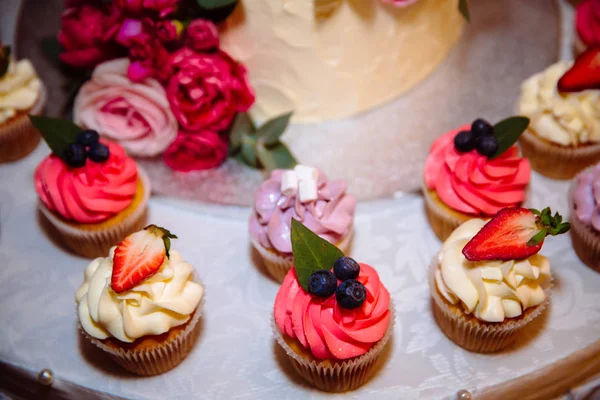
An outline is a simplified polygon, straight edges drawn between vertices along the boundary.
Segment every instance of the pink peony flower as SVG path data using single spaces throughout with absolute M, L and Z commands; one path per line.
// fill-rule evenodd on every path
M 180 0 L 116 0 L 117 6 L 125 13 L 132 15 L 140 15 L 150 13 L 158 13 L 159 18 L 163 18 L 169 15 L 175 11 L 178 5 Z
M 64 10 L 61 16 L 61 29 L 58 34 L 57 38 L 63 49 L 60 55 L 60 60 L 66 64 L 78 68 L 91 68 L 104 61 L 119 56 L 120 49 L 112 40 L 119 30 L 121 18 L 116 8 L 110 5 L 105 5 L 101 3 L 82 3 L 71 0 L 66 3 L 69 7 Z
M 246 111 L 250 108 L 256 98 L 246 78 L 246 70 L 242 65 L 236 62 L 223 51 L 207 54 L 197 53 L 187 47 L 171 55 L 170 62 L 170 69 L 172 74 L 167 86 L 167 94 L 172 110 L 183 129 L 189 131 L 209 130 L 220 131 L 229 127 L 236 113 Z
M 190 23 L 187 29 L 186 45 L 192 49 L 200 52 L 215 49 L 219 47 L 219 40 L 218 31 L 214 23 L 208 20 L 196 19 Z
M 180 132 L 164 153 L 163 158 L 166 164 L 173 170 L 185 172 L 215 168 L 223 163 L 227 157 L 228 151 L 228 144 L 216 132 L 207 130 L 196 132 Z
M 390 4 L 396 7 L 406 7 L 411 5 L 417 2 L 417 0 L 381 0 L 382 2 L 386 4 Z
M 129 60 L 123 58 L 106 62 L 97 66 L 90 80 L 83 85 L 75 100 L 74 111 L 74 122 L 87 128 L 96 130 L 102 135 L 113 141 L 118 142 L 131 155 L 144 157 L 157 155 L 163 152 L 176 137 L 178 129 L 177 122 L 170 109 L 164 88 L 155 79 L 147 79 L 142 83 L 134 83 L 127 76 Z
M 162 82 L 166 82 L 170 75 L 168 68 L 169 60 L 169 54 L 157 37 L 152 35 L 143 33 L 129 39 L 130 50 L 129 57 L 131 61 L 128 71 L 128 75 L 131 80 L 135 82 L 140 82 L 148 78 L 156 78 Z

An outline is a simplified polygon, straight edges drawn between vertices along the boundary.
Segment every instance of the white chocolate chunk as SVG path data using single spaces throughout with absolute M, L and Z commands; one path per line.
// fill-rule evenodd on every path
M 283 173 L 281 181 L 281 191 L 285 196 L 290 196 L 294 194 L 298 188 L 298 180 L 297 176 L 295 172 L 291 170 L 288 170 Z
M 295 172 L 299 181 L 308 180 L 317 182 L 318 178 L 318 171 L 316 168 L 308 166 L 302 165 L 296 165 L 295 169 L 294 167 L 294 172 Z
M 298 189 L 300 202 L 303 203 L 317 200 L 318 194 L 317 182 L 312 180 L 300 180 L 299 182 Z

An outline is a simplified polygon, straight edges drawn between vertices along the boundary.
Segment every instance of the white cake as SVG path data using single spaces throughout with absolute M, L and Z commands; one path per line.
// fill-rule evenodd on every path
M 377 0 L 241 0 L 233 15 L 228 18 L 222 33 L 222 47 L 247 66 L 251 82 L 257 93 L 257 101 L 252 111 L 253 117 L 260 121 L 293 109 L 295 123 L 315 123 L 348 117 L 374 108 L 392 100 L 416 85 L 437 67 L 458 39 L 465 23 L 457 8 L 457 0 L 420 0 L 415 4 L 405 8 L 397 8 Z

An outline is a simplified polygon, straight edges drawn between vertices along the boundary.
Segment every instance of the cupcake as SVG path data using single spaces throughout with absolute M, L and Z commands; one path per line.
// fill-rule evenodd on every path
M 581 260 L 587 265 L 600 273 L 600 205 L 597 200 L 600 199 L 600 164 L 596 165 L 588 168 L 577 175 L 573 182 L 569 193 L 571 224 L 572 224 L 571 236 L 574 249 Z
M 576 30 L 574 40 L 574 52 L 576 56 L 584 52 L 587 48 L 600 47 L 600 1 L 596 0 L 582 0 L 576 7 L 576 15 L 575 24 Z
M 294 368 L 307 382 L 321 390 L 340 392 L 354 389 L 365 383 L 372 375 L 376 361 L 392 334 L 395 315 L 389 293 L 381 282 L 376 270 L 368 265 L 358 263 L 293 219 L 292 234 L 296 264 L 287 274 L 277 294 L 274 305 L 273 331 L 276 341 L 285 351 Z
M 144 226 L 147 214 L 147 204 L 150 193 L 150 185 L 147 176 L 125 152 L 123 148 L 115 143 L 99 140 L 98 135 L 95 131 L 62 130 L 61 133 L 78 132 L 70 136 L 66 134 L 64 140 L 57 141 L 56 135 L 49 131 L 44 121 L 59 121 L 59 125 L 70 122 L 42 118 L 32 119 L 54 151 L 42 161 L 36 170 L 34 180 L 42 218 L 51 228 L 59 239 L 74 253 L 90 258 L 105 256 L 113 245 Z M 68 143 L 64 149 L 60 148 L 62 143 Z
M 512 144 L 529 123 L 526 118 L 512 117 L 499 123 L 494 127 L 484 120 L 478 119 L 471 124 L 449 132 L 435 140 L 431 147 L 425 166 L 423 192 L 427 217 L 437 237 L 443 241 L 462 223 L 472 218 L 494 216 L 501 208 L 521 205 L 526 198 L 526 189 L 530 180 L 531 170 L 528 160 L 521 157 L 518 148 Z
M 544 71 L 527 79 L 521 86 L 521 95 L 518 107 L 521 114 L 528 116 L 531 120 L 530 128 L 520 137 L 520 144 L 524 156 L 529 158 L 533 169 L 546 176 L 556 179 L 570 179 L 583 169 L 600 161 L 600 108 L 600 90 L 590 90 L 566 93 L 566 84 L 561 93 L 557 87 L 559 79 L 566 83 L 562 78 L 574 64 L 570 61 L 559 61 Z
M 570 228 L 557 213 L 553 217 L 548 208 L 541 212 L 517 207 L 502 209 L 490 222 L 475 218 L 464 223 L 452 233 L 444 243 L 440 252 L 430 267 L 429 282 L 434 316 L 441 329 L 450 340 L 469 351 L 487 353 L 499 351 L 512 344 L 527 325 L 544 311 L 549 303 L 551 284 L 550 261 L 539 253 L 546 235 L 554 235 L 566 232 Z
M 168 231 L 153 224 L 133 234 L 111 249 L 108 257 L 96 259 L 89 264 L 84 273 L 84 281 L 75 294 L 79 322 L 81 330 L 86 339 L 109 355 L 126 370 L 139 375 L 156 375 L 174 368 L 186 357 L 198 334 L 204 293 L 203 285 L 195 277 L 194 268 L 182 259 L 181 255 L 175 250 L 170 251 L 170 239 L 177 238 Z
M 251 243 L 261 256 L 267 270 L 274 279 L 281 283 L 293 264 L 292 249 L 290 235 L 292 218 L 302 221 L 315 233 L 337 246 L 344 252 L 349 252 L 353 231 L 353 223 L 356 201 L 354 197 L 346 193 L 347 185 L 344 181 L 329 181 L 324 173 L 316 168 L 299 165 L 292 170 L 276 170 L 271 173 L 270 178 L 263 183 L 255 194 L 253 211 L 249 223 L 249 227 Z
M 42 113 L 46 102 L 46 92 L 31 62 L 27 60 L 17 61 L 10 57 L 10 47 L 0 44 L 0 163 L 18 160 L 26 156 L 36 148 L 40 140 L 40 136 L 28 118 L 28 114 L 38 115 Z

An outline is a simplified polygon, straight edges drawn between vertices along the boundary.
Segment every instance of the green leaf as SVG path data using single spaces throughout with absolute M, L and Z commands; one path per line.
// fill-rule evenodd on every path
M 237 2 L 237 0 L 197 0 L 198 5 L 201 7 L 205 9 L 209 9 L 210 10 L 220 8 L 231 5 Z
M 289 123 L 290 119 L 292 115 L 292 111 L 274 118 L 268 121 L 262 126 L 257 130 L 257 135 L 259 142 L 263 143 L 268 146 L 274 145 L 278 143 L 280 137 L 284 132 Z
M 463 16 L 467 22 L 471 23 L 470 16 L 470 12 L 468 4 L 468 0 L 459 0 L 459 3 L 458 8 L 460 12 Z
M 320 237 L 294 218 L 292 218 L 291 231 L 291 239 L 294 262 L 299 283 L 304 290 L 307 290 L 308 281 L 312 273 L 318 270 L 331 270 L 335 261 L 344 255 L 342 251 L 326 240 Z
M 259 143 L 256 148 L 258 158 L 264 168 L 270 171 L 277 169 L 291 169 L 298 163 L 287 147 L 283 143 L 279 142 L 277 144 L 268 148 Z
M 8 45 L 2 46 L 0 41 L 0 77 L 4 76 L 8 70 L 10 63 L 11 48 Z
M 40 116 L 28 115 L 32 123 L 38 130 L 52 151 L 52 152 L 61 157 L 63 157 L 65 151 L 68 145 L 74 143 L 77 135 L 82 129 L 69 120 L 61 119 L 57 119 Z
M 242 140 L 241 151 L 242 158 L 245 163 L 250 166 L 254 168 L 258 166 L 256 154 L 256 141 L 253 137 L 249 136 L 243 136 Z
M 242 144 L 242 137 L 254 134 L 255 128 L 253 123 L 248 113 L 238 113 L 236 117 L 230 133 L 230 148 L 234 151 L 238 151 Z
M 542 242 L 547 235 L 547 229 L 543 229 L 536 234 L 527 242 L 527 246 L 534 246 Z
M 506 151 L 513 145 L 527 128 L 530 122 L 529 118 L 520 116 L 512 116 L 498 123 L 494 126 L 494 136 L 496 137 L 498 144 L 498 148 L 495 154 L 490 158 L 492 159 L 496 158 Z

